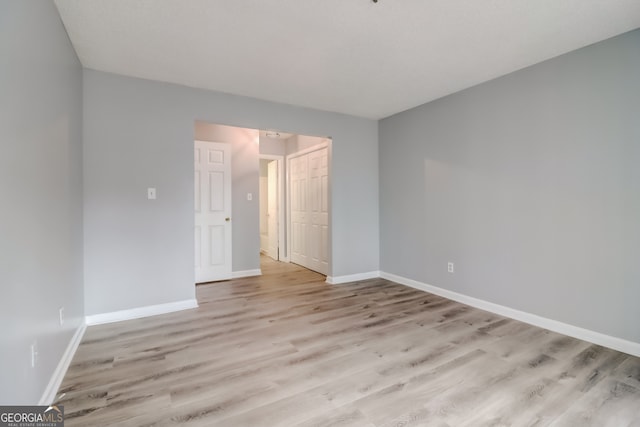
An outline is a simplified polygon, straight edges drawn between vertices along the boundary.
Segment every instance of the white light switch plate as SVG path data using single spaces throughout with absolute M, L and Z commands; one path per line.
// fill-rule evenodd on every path
M 156 188 L 148 188 L 147 193 L 148 199 L 152 200 L 156 199 Z

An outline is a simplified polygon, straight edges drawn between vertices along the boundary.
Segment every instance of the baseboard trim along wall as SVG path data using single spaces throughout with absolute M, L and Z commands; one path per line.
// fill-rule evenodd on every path
M 191 300 L 186 300 L 163 304 L 148 306 L 113 312 L 86 316 L 85 321 L 88 326 L 122 321 L 141 318 L 151 316 L 169 313 L 188 309 L 197 308 L 198 304 L 196 299 L 189 299 Z
M 252 270 L 236 271 L 232 272 L 232 278 L 234 279 L 248 277 L 258 276 L 262 275 L 261 269 L 254 269 Z
M 56 396 L 56 394 L 61 384 L 80 343 L 86 330 L 86 323 L 84 320 L 76 330 L 60 360 L 38 404 L 39 405 L 50 405 L 54 403 Z
M 380 271 L 372 271 L 368 272 L 348 275 L 338 276 L 327 276 L 326 283 L 331 284 L 340 284 L 352 282 L 362 280 L 377 278 L 381 277 L 380 275 Z
M 404 285 L 431 293 L 474 307 L 510 318 L 562 334 L 620 351 L 632 355 L 640 357 L 640 344 L 568 324 L 486 301 L 448 290 L 389 273 L 381 272 L 380 277 Z

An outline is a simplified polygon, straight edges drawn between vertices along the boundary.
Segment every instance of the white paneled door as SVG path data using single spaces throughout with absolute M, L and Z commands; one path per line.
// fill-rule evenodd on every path
M 320 150 L 314 151 L 308 154 L 309 198 L 308 208 L 309 210 L 309 229 L 310 233 L 309 242 L 309 268 L 322 273 L 326 275 L 328 270 L 328 183 L 329 179 L 328 158 L 328 150 L 325 148 Z
M 329 182 L 328 149 L 323 148 L 289 158 L 290 191 L 291 229 L 291 261 L 326 275 L 328 271 L 328 193 Z
M 231 148 L 229 144 L 203 141 L 195 141 L 194 157 L 195 223 L 195 278 L 198 283 L 230 279 L 232 274 L 231 255 L 231 157 Z
M 305 266 L 308 266 L 308 251 L 307 244 L 308 226 L 307 191 L 308 185 L 307 181 L 308 177 L 308 158 L 305 154 L 300 156 L 289 159 L 290 187 L 291 245 L 291 262 Z

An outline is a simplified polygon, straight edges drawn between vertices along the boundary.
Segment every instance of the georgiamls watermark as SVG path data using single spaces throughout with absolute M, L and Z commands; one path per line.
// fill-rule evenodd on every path
M 0 427 L 64 427 L 64 407 L 61 405 L 53 405 L 49 406 L 0 406 Z

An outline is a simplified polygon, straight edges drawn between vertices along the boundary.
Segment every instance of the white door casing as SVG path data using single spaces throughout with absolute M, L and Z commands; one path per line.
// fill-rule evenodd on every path
M 230 279 L 232 275 L 231 255 L 232 251 L 231 240 L 232 229 L 231 222 L 231 148 L 229 144 L 204 141 L 195 141 L 194 148 L 195 253 L 195 277 L 196 283 Z
M 268 203 L 267 201 L 268 222 L 267 226 L 268 232 L 268 244 L 267 255 L 275 260 L 279 260 L 279 217 L 278 208 L 279 204 L 278 195 L 278 162 L 274 160 L 268 163 L 267 180 L 267 193 Z

